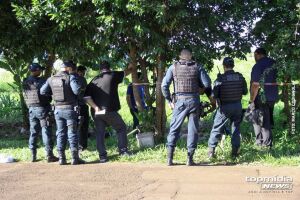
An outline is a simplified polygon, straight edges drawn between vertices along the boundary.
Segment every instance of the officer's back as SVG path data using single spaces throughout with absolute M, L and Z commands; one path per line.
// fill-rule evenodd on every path
M 77 110 L 78 100 L 77 96 L 80 92 L 81 87 L 75 75 L 69 75 L 68 71 L 72 71 L 69 69 L 73 67 L 74 63 L 69 61 L 64 63 L 61 67 L 61 71 L 58 72 L 54 75 L 48 79 L 41 89 L 41 94 L 45 94 L 52 95 L 53 99 L 54 99 L 55 111 L 54 113 L 57 126 L 57 147 L 59 154 L 59 164 L 62 165 L 66 164 L 65 149 L 66 149 L 67 137 L 70 145 L 72 160 L 71 164 L 80 164 L 85 163 L 79 158 L 78 151 L 78 141 L 77 126 L 78 114 Z
M 240 143 L 240 134 L 239 127 L 241 122 L 242 114 L 242 103 L 241 105 L 242 96 L 247 94 L 247 85 L 244 77 L 240 73 L 233 71 L 234 65 L 234 60 L 229 57 L 225 57 L 223 61 L 224 74 L 219 74 L 214 84 L 213 93 L 214 97 L 217 101 L 218 105 L 218 108 L 214 118 L 214 121 L 210 136 L 208 143 L 209 148 L 208 153 L 208 157 L 211 158 L 215 156 L 215 149 L 222 135 L 227 122 L 230 121 L 232 125 L 231 127 L 232 129 L 231 133 L 232 155 L 233 157 L 237 157 L 239 153 Z

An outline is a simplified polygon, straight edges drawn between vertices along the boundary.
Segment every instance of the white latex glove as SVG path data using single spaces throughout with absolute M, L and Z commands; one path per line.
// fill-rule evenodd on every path
M 253 101 L 252 103 L 249 104 L 248 107 L 252 112 L 255 108 L 255 105 Z
M 175 107 L 175 106 L 173 102 L 169 102 L 169 106 L 171 109 L 172 111 Z

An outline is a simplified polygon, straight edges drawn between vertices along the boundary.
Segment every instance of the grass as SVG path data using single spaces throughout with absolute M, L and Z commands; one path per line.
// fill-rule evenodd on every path
M 300 158 L 299 153 L 300 151 L 299 138 L 295 137 L 285 140 L 283 145 L 281 141 L 276 142 L 273 149 L 269 151 L 255 147 L 252 142 L 242 141 L 241 156 L 236 160 L 232 160 L 230 156 L 230 138 L 227 136 L 223 149 L 219 146 L 216 151 L 217 158 L 210 161 L 207 158 L 207 140 L 202 140 L 199 144 L 195 156 L 195 161 L 200 164 L 221 165 L 231 165 L 235 164 L 242 165 L 256 165 L 279 166 L 300 166 Z M 129 136 L 130 149 L 134 152 L 134 156 L 130 157 L 119 157 L 116 144 L 116 137 L 115 135 L 106 140 L 106 145 L 110 161 L 115 162 L 130 162 L 137 163 L 135 162 L 150 163 L 165 163 L 166 159 L 166 149 L 164 144 L 159 144 L 152 148 L 140 149 L 137 145 L 136 141 L 133 135 Z M 0 137 L 0 146 L 1 148 L 0 153 L 11 155 L 19 161 L 26 162 L 30 161 L 30 151 L 27 146 L 28 137 L 20 136 L 16 138 L 8 138 Z M 99 158 L 96 149 L 95 139 L 89 139 L 89 146 L 87 150 L 81 153 L 82 158 L 89 162 L 97 162 Z M 186 156 L 187 152 L 185 147 L 187 142 L 183 139 L 180 139 L 177 146 L 174 159 L 176 163 L 183 164 L 186 162 Z M 45 154 L 40 140 L 38 151 L 38 158 L 42 160 L 41 162 L 45 162 Z M 70 151 L 67 149 L 67 158 L 70 159 Z
M 242 123 L 241 128 L 241 132 L 243 137 L 241 149 L 241 156 L 236 160 L 232 160 L 230 156 L 231 147 L 229 137 L 226 138 L 223 149 L 217 147 L 217 158 L 209 162 L 212 165 L 225 165 L 229 164 L 250 165 L 285 166 L 300 166 L 300 138 L 298 135 L 294 136 L 290 136 L 286 130 L 285 119 L 281 113 L 283 103 L 276 104 L 274 116 L 276 123 L 275 127 L 273 131 L 274 135 L 274 146 L 272 150 L 268 151 L 257 148 L 254 144 L 254 135 L 252 126 L 246 123 Z M 130 149 L 135 153 L 133 157 L 118 157 L 116 136 L 114 135 L 105 141 L 111 162 L 132 162 L 155 163 L 165 163 L 166 157 L 166 151 L 165 144 L 158 144 L 153 148 L 139 149 L 136 140 L 133 135 L 129 136 Z M 20 161 L 30 161 L 30 152 L 28 148 L 28 136 L 16 134 L 7 134 L 16 131 L 12 128 L 7 130 L 1 130 L 0 137 L 0 153 L 8 154 Z M 207 142 L 212 124 L 212 115 L 208 115 L 204 121 L 204 126 L 201 132 L 204 138 L 199 142 L 195 156 L 195 161 L 206 165 L 209 161 L 207 158 Z M 127 125 L 132 126 L 132 117 L 129 111 L 126 101 L 126 90 L 127 86 L 124 84 L 119 85 L 119 92 L 122 109 L 119 112 Z M 236 60 L 235 70 L 243 74 L 248 84 L 252 66 L 255 60 L 250 56 L 247 61 Z M 88 150 L 81 153 L 82 158 L 89 162 L 93 162 L 98 160 L 98 155 L 94 138 L 90 138 Z M 179 139 L 175 154 L 175 161 L 183 164 L 186 160 L 186 141 L 183 139 Z M 4 71 L 0 71 L 0 75 L 5 74 L 5 80 L 0 80 L 0 91 L 5 90 L 7 84 L 12 82 L 11 75 Z M 0 119 L 0 122 L 13 122 L 13 118 L 18 122 L 21 118 L 16 117 L 18 114 L 6 110 L 6 114 L 10 117 L 6 120 Z M 45 154 L 40 139 L 39 143 L 38 156 L 44 163 Z M 216 66 L 210 73 L 211 80 L 215 80 L 218 71 Z M 296 120 L 296 127 L 299 134 L 300 117 L 298 112 Z M 243 107 L 246 107 L 249 99 L 249 94 L 243 98 Z M 167 128 L 171 117 L 171 110 L 166 106 L 168 119 Z M 17 95 L 8 87 L 8 94 L 17 99 Z M 222 74 L 223 71 L 220 60 L 215 62 L 219 67 Z M 98 73 L 90 71 L 89 75 L 93 76 Z M 67 157 L 70 158 L 70 152 L 67 150 Z M 207 101 L 207 98 L 203 96 L 202 99 Z

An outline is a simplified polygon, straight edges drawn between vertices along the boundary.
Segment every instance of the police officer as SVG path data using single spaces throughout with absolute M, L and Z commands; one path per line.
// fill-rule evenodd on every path
M 31 75 L 23 81 L 23 91 L 24 97 L 26 104 L 29 109 L 30 133 L 29 143 L 29 147 L 32 153 L 32 157 L 31 161 L 34 162 L 37 160 L 36 153 L 37 155 L 37 143 L 38 135 L 41 130 L 42 134 L 42 137 L 46 152 L 47 162 L 55 162 L 59 159 L 53 155 L 53 149 L 52 130 L 49 118 L 49 113 L 51 110 L 50 101 L 51 103 L 51 98 L 40 94 L 40 89 L 42 85 L 46 82 L 46 79 L 40 77 L 41 73 L 44 68 L 37 63 L 32 63 L 29 68 Z
M 205 92 L 208 96 L 211 96 L 211 81 L 209 77 L 203 67 L 192 60 L 192 55 L 191 51 L 187 49 L 183 49 L 179 55 L 180 60 L 171 65 L 167 71 L 162 83 L 162 92 L 167 101 L 168 101 L 169 105 L 173 111 L 172 117 L 170 125 L 170 131 L 167 138 L 167 149 L 168 153 L 167 157 L 167 165 L 173 165 L 173 156 L 177 140 L 179 139 L 180 130 L 185 118 L 188 117 L 188 127 L 187 146 L 188 150 L 187 161 L 187 166 L 194 165 L 193 157 L 197 144 L 199 124 L 199 105 L 200 107 L 199 91 L 200 87 L 204 86 Z M 176 104 L 173 103 L 171 97 L 169 87 L 173 80 L 175 88 L 175 94 Z
M 81 87 L 75 75 L 69 75 L 68 71 L 73 67 L 74 63 L 70 62 L 64 62 L 61 66 L 61 71 L 60 71 L 48 79 L 46 83 L 42 86 L 41 90 L 41 94 L 50 95 L 52 94 L 52 96 L 55 102 L 55 109 L 54 113 L 57 127 L 57 146 L 59 157 L 59 165 L 65 165 L 66 163 L 65 150 L 68 137 L 68 139 L 70 146 L 72 158 L 71 165 L 82 164 L 85 162 L 79 158 L 78 151 L 78 135 L 77 128 L 78 112 L 77 114 L 78 102 L 77 97 L 80 92 Z
M 273 112 L 275 103 L 278 99 L 278 85 L 276 84 L 277 74 L 277 70 L 273 67 L 276 62 L 272 59 L 267 57 L 267 53 L 265 49 L 261 48 L 257 48 L 254 53 L 254 57 L 256 62 L 252 69 L 251 76 L 251 80 L 249 108 L 252 110 L 256 109 L 258 111 L 262 114 L 262 118 L 261 122 L 256 122 L 253 124 L 256 137 L 256 144 L 261 147 L 272 148 L 272 131 L 271 129 L 274 124 L 273 116 Z M 259 82 L 264 79 L 264 88 L 263 86 L 264 95 L 260 94 L 261 89 Z
M 84 66 L 78 66 L 77 70 L 78 78 L 79 81 L 81 85 L 81 92 L 78 99 L 79 101 L 80 112 L 81 122 L 79 133 L 79 147 L 82 151 L 86 149 L 88 145 L 88 137 L 89 117 L 89 111 L 88 107 L 83 99 L 85 91 L 87 86 L 87 82 L 85 76 L 87 68 Z
M 97 149 L 99 153 L 100 163 L 104 163 L 108 161 L 108 159 L 104 141 L 105 137 L 105 129 L 107 125 L 112 126 L 116 130 L 118 138 L 118 144 L 119 154 L 122 156 L 129 156 L 130 154 L 128 151 L 128 141 L 126 131 L 126 125 L 121 117 L 117 111 L 121 109 L 118 93 L 118 86 L 123 80 L 125 76 L 129 74 L 130 70 L 120 71 L 112 71 L 110 68 L 110 64 L 105 60 L 100 66 L 100 74 L 93 79 L 88 85 L 86 90 L 85 97 L 86 102 L 93 108 L 91 113 L 94 120 L 97 133 L 96 138 Z M 103 113 L 97 113 L 101 111 Z
M 224 74 L 219 74 L 215 82 L 214 81 L 213 94 L 214 98 L 216 99 L 218 104 L 218 108 L 215 116 L 213 125 L 208 143 L 209 148 L 208 153 L 209 158 L 214 157 L 215 153 L 215 149 L 218 143 L 222 136 L 225 127 L 228 120 L 230 120 L 232 129 L 231 143 L 232 145 L 232 156 L 237 157 L 239 152 L 240 144 L 240 131 L 239 129 L 242 118 L 242 106 L 241 102 L 242 96 L 247 94 L 247 85 L 243 75 L 233 70 L 234 64 L 234 60 L 229 57 L 225 57 L 223 61 Z

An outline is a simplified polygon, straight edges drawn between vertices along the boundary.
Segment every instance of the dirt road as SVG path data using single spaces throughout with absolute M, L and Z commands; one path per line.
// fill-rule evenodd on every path
M 135 164 L 116 163 L 100 164 L 89 164 L 78 166 L 58 166 L 57 163 L 50 164 L 44 163 L 16 163 L 14 164 L 0 164 L 0 200 L 12 199 L 16 200 L 37 199 L 61 199 L 65 200 L 70 199 L 96 199 L 100 200 L 111 199 L 156 199 L 176 199 L 193 200 L 191 199 L 220 200 L 225 199 L 236 200 L 258 199 L 265 200 L 300 200 L 300 167 L 267 167 L 233 166 L 199 166 L 191 167 L 181 166 L 167 167 L 163 165 Z M 254 181 L 258 178 L 269 177 L 273 177 L 276 176 L 279 182 L 284 184 L 279 186 L 281 190 L 269 189 L 261 190 L 262 185 L 250 181 Z M 289 177 L 293 178 L 292 182 Z

